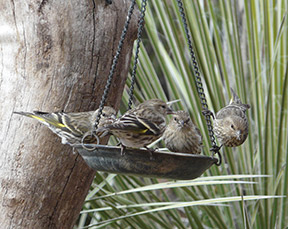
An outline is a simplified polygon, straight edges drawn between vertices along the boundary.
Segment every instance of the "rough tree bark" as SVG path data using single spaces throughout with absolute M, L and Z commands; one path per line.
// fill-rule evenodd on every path
M 104 0 L 53 0 L 31 1 L 12 0 L 0 2 L 0 143 L 0 216 L 1 228 L 72 228 L 76 220 L 95 173 L 89 168 L 78 154 L 73 154 L 70 146 L 61 144 L 60 138 L 52 133 L 47 127 L 30 118 L 13 115 L 13 111 L 29 111 L 38 110 L 51 112 L 64 110 L 70 112 L 97 110 L 106 81 L 130 4 L 130 0 L 119 0 L 110 5 L 106 5 Z M 118 108 L 128 71 L 133 44 L 137 31 L 137 15 L 133 14 L 130 26 L 106 104 Z

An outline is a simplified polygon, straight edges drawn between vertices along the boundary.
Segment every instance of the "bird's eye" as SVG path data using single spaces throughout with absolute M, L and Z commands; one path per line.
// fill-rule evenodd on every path
M 164 105 L 160 106 L 164 109 L 166 109 L 166 106 Z
M 104 113 L 102 113 L 102 116 L 105 117 L 107 115 Z
M 177 119 L 178 118 L 174 117 L 174 121 L 177 121 Z
M 231 127 L 234 131 L 235 128 L 233 124 L 231 124 Z

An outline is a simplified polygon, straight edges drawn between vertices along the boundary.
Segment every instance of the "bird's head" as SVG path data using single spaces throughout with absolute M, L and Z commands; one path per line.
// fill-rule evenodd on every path
M 232 138 L 233 138 L 238 141 L 240 141 L 245 140 L 247 132 L 247 128 L 244 120 L 241 118 L 237 116 L 231 116 L 225 120 L 224 127 L 225 131 L 226 129 L 226 134 Z
M 172 114 L 176 113 L 170 107 L 170 105 L 174 102 L 167 102 L 167 103 L 159 99 L 151 99 L 146 101 L 141 104 L 142 106 L 142 108 L 148 108 L 156 111 L 163 115 Z
M 175 127 L 180 128 L 184 128 L 185 126 L 188 127 L 192 125 L 192 121 L 188 113 L 184 111 L 177 111 L 177 113 L 176 111 L 174 115 L 173 113 L 173 119 L 171 121 Z
M 107 106 L 104 106 L 102 113 L 102 117 L 116 119 L 116 115 L 117 113 L 115 109 L 111 107 Z

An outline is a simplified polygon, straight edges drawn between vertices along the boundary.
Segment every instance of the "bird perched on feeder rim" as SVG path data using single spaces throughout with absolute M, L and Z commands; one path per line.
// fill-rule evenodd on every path
M 220 143 L 222 147 L 222 145 L 229 147 L 235 147 L 241 145 L 246 139 L 248 135 L 248 120 L 246 115 L 246 111 L 250 108 L 250 105 L 242 103 L 240 99 L 231 87 L 232 98 L 229 104 L 217 112 L 214 121 L 214 132 Z
M 62 144 L 69 144 L 69 145 L 85 143 L 99 143 L 99 138 L 93 134 L 96 118 L 98 113 L 98 109 L 95 111 L 72 113 L 58 112 L 50 113 L 35 111 L 31 113 L 29 112 L 15 112 L 13 113 L 18 114 L 33 118 L 48 126 L 50 130 L 51 130 L 56 134 L 62 139 Z M 98 127 L 101 128 L 113 122 L 116 118 L 116 112 L 114 108 L 108 106 L 104 106 L 99 123 Z M 98 132 L 98 136 L 102 133 Z
M 182 111 L 177 111 L 173 116 L 173 117 L 167 126 L 163 135 L 163 139 L 167 148 L 173 152 L 178 152 L 194 154 L 200 154 L 203 145 L 202 138 L 200 131 L 192 121 L 190 117 L 188 112 Z
M 166 103 L 159 99 L 152 99 L 144 102 L 140 104 L 134 108 L 129 110 L 122 116 L 112 123 L 103 128 L 97 129 L 102 132 L 105 131 L 103 137 L 107 134 L 111 134 L 115 136 L 119 139 L 121 146 L 121 154 L 124 154 L 124 147 L 138 148 L 145 147 L 161 137 L 165 129 L 166 123 L 166 115 L 175 113 L 167 106 L 177 101 L 173 101 Z

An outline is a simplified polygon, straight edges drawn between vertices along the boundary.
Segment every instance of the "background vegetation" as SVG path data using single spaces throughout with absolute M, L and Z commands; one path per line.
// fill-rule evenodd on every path
M 230 86 L 235 90 L 243 101 L 251 105 L 248 115 L 250 123 L 248 140 L 241 146 L 233 149 L 224 147 L 221 151 L 225 160 L 220 167 L 212 166 L 202 177 L 192 181 L 172 181 L 101 173 L 97 173 L 76 227 L 92 227 L 139 228 L 188 228 L 284 228 L 288 226 L 288 207 L 287 193 L 288 171 L 287 167 L 288 155 L 288 113 L 287 92 L 288 76 L 287 69 L 288 39 L 287 18 L 288 2 L 284 0 L 272 1 L 265 0 L 249 1 L 239 1 L 185 0 L 183 2 L 202 78 L 209 107 L 213 111 L 217 111 L 228 103 L 231 96 Z M 204 155 L 210 155 L 210 143 L 204 118 L 201 114 L 201 107 L 194 81 L 193 69 L 184 31 L 176 0 L 167 0 L 163 1 L 149 1 L 145 19 L 145 30 L 141 46 L 135 91 L 135 104 L 151 98 L 161 98 L 166 101 L 181 98 L 182 102 L 173 108 L 188 110 L 204 137 Z M 130 76 L 123 96 L 122 113 L 127 109 L 128 91 L 131 80 Z M 111 144 L 115 144 L 115 140 L 111 139 Z

